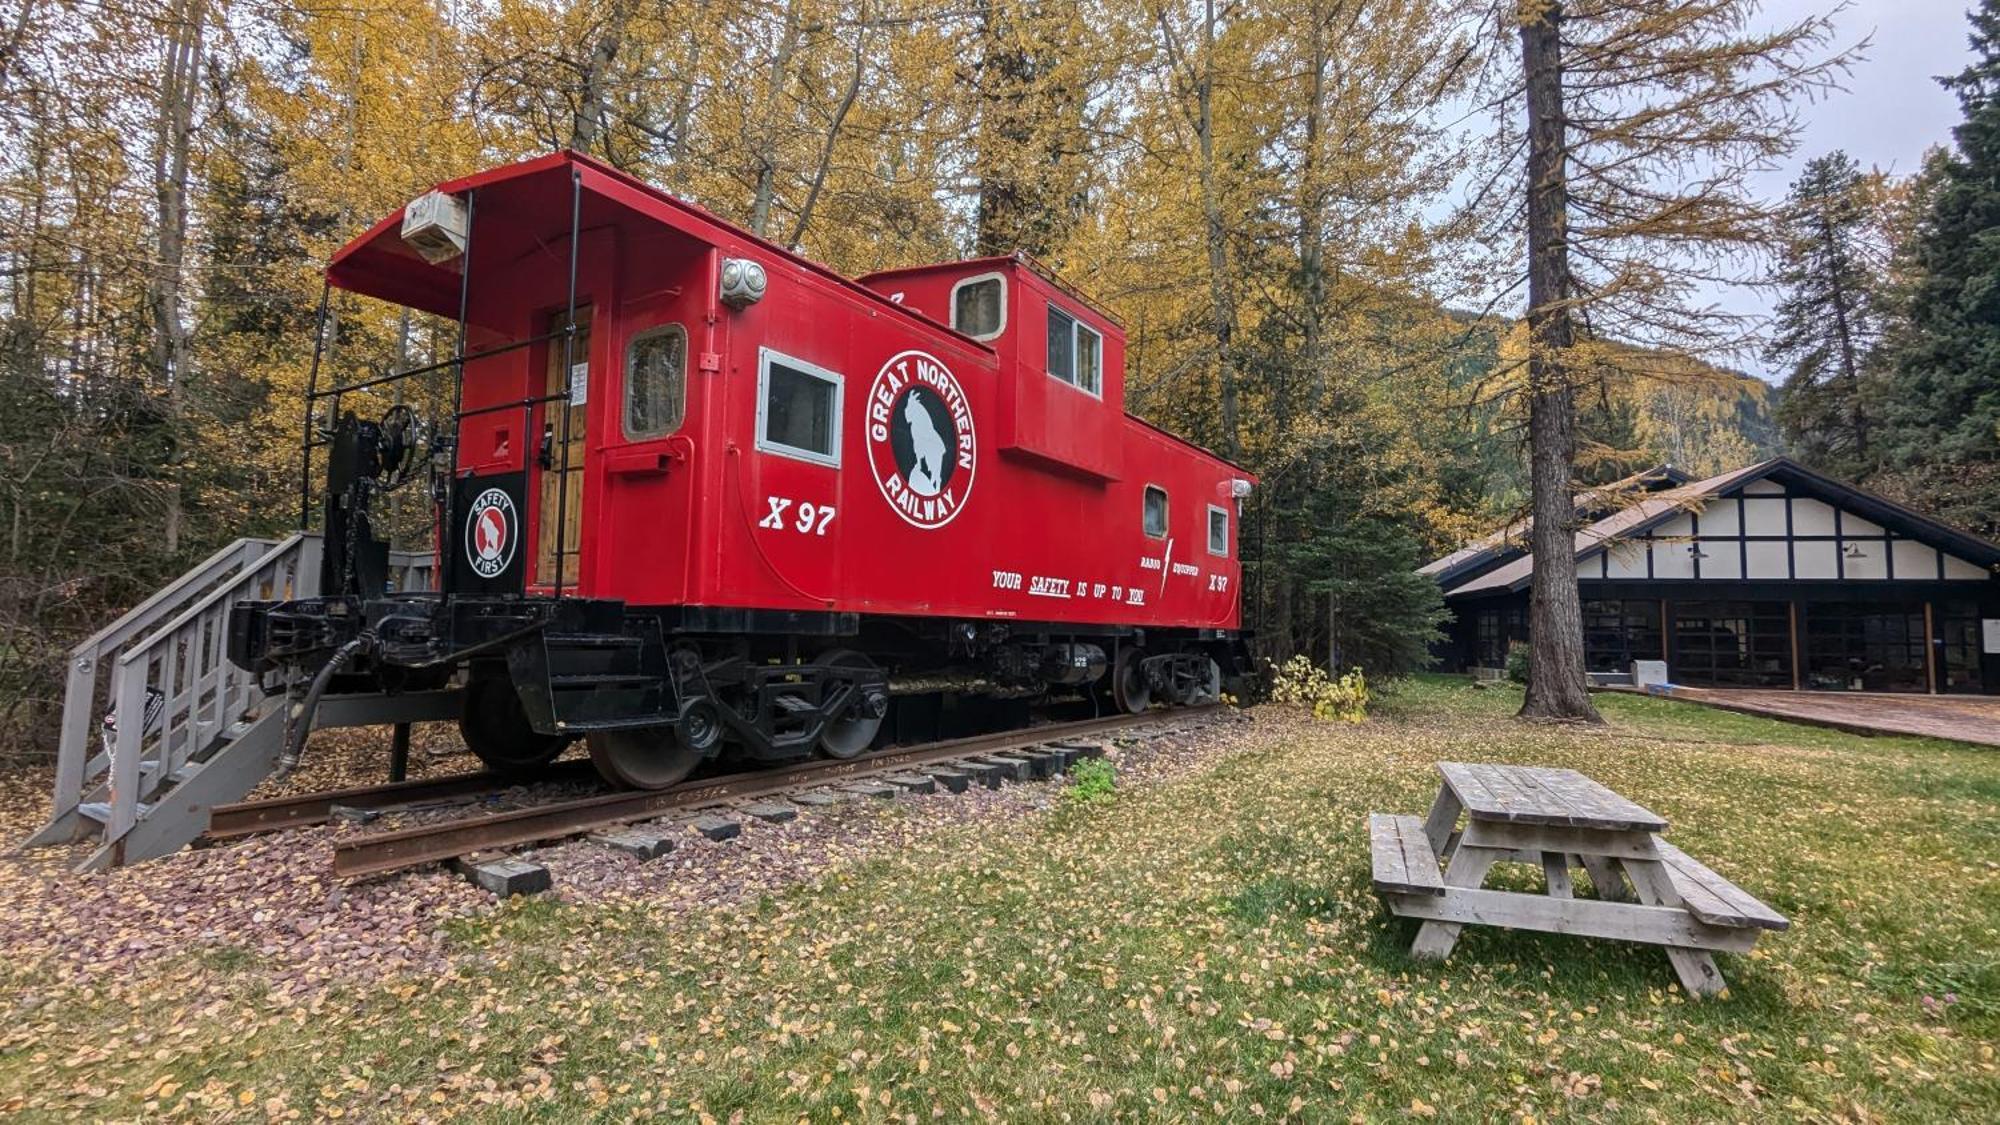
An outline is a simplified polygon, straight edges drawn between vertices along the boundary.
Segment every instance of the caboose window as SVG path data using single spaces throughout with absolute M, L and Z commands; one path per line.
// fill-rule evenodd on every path
M 951 326 L 958 331 L 979 340 L 989 340 L 1001 334 L 1005 326 L 1005 299 L 1004 280 L 1000 274 L 987 274 L 960 280 L 952 289 Z
M 1228 557 L 1229 527 L 1229 514 L 1226 509 L 1210 504 L 1207 509 L 1208 519 L 1208 551 L 1211 555 Z
M 1157 486 L 1149 485 L 1144 489 L 1143 512 L 1143 530 L 1146 535 L 1153 538 L 1165 538 L 1168 527 L 1168 496 L 1165 490 Z
M 627 440 L 640 440 L 661 437 L 681 427 L 685 412 L 687 332 L 677 323 L 645 330 L 629 339 L 626 355 L 623 427 Z
M 760 349 L 758 438 L 756 444 L 760 450 L 838 468 L 842 382 L 839 374 L 767 349 Z
M 1050 375 L 1095 395 L 1101 395 L 1101 335 L 1094 330 L 1080 323 L 1071 315 L 1051 304 L 1048 309 L 1047 371 Z

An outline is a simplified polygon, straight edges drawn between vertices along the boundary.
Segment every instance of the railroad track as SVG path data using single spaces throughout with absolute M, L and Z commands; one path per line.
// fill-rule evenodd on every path
M 377 810 L 477 797 L 521 784 L 596 780 L 598 775 L 587 758 L 555 763 L 529 779 L 511 778 L 484 771 L 290 796 L 215 806 L 204 838 L 211 842 L 226 842 L 256 834 L 325 823 L 336 807 Z
M 692 811 L 941 764 L 955 760 L 1192 718 L 1215 712 L 1217 705 L 1150 714 L 1124 715 L 980 735 L 879 752 L 848 760 L 820 760 L 696 781 L 657 791 L 625 791 L 494 813 L 481 814 L 400 830 L 362 835 L 335 844 L 334 873 L 341 877 L 374 876 L 451 860 L 467 855 L 528 845 L 656 818 L 677 811 Z

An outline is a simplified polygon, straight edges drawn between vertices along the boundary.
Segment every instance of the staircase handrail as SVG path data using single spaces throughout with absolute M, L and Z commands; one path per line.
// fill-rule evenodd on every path
M 72 648 L 67 661 L 64 701 L 59 736 L 52 825 L 74 811 L 81 800 L 91 753 L 98 675 L 106 657 L 181 608 L 192 590 L 200 590 L 267 555 L 277 544 L 276 540 L 246 537 L 237 539 Z
M 227 606 L 269 575 L 276 587 L 279 574 L 288 563 L 296 564 L 295 587 L 283 593 L 274 588 L 271 596 L 279 598 L 310 596 L 317 588 L 317 566 L 310 548 L 318 546 L 319 535 L 297 532 L 216 584 L 158 629 L 126 647 L 118 657 L 112 680 L 113 709 L 118 718 L 111 755 L 111 814 L 104 834 L 109 843 L 130 829 L 137 816 L 140 767 L 149 725 L 146 720 L 149 669 L 155 658 L 177 657 L 163 650 L 185 640 L 192 667 L 187 670 L 189 719 L 200 706 L 204 682 L 214 674 L 218 724 L 226 725 L 241 716 L 224 713 L 239 686 L 255 687 L 247 673 L 234 673 L 228 666 L 225 636 Z M 179 720 L 174 684 L 169 682 L 159 729 L 164 741 Z M 171 771 L 172 746 L 162 746 L 162 769 Z M 206 644 L 201 629 L 205 618 L 211 618 Z

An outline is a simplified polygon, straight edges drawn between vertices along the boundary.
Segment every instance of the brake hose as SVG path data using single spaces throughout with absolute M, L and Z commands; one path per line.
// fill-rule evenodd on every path
M 302 698 L 291 704 L 287 719 L 284 747 L 278 761 L 274 776 L 281 779 L 287 776 L 299 765 L 306 740 L 314 726 L 312 721 L 321 697 L 335 675 L 356 655 L 372 643 L 372 634 L 364 632 L 342 645 L 314 677 Z

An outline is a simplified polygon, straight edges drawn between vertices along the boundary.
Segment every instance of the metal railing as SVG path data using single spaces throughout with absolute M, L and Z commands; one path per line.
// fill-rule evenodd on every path
M 29 844 L 54 843 L 73 836 L 79 809 L 102 791 L 108 803 L 104 839 L 112 842 L 131 829 L 149 792 L 170 786 L 176 773 L 258 708 L 266 697 L 255 677 L 228 661 L 227 630 L 230 611 L 238 602 L 312 597 L 318 592 L 322 541 L 317 533 L 296 533 L 282 541 L 246 537 L 230 544 L 73 649 L 69 659 L 51 820 Z M 428 553 L 394 552 L 390 559 L 390 587 L 404 592 L 432 588 L 435 562 Z M 102 727 L 102 747 L 93 747 L 92 727 Z M 100 700 L 107 699 L 111 708 L 98 723 Z M 100 692 L 100 675 L 109 668 L 108 690 Z

